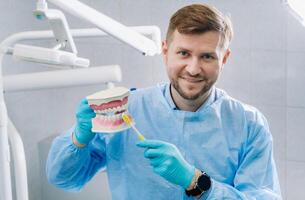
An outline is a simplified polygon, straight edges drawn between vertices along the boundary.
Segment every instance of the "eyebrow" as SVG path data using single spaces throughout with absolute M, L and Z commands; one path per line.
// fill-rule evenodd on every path
M 192 52 L 192 51 L 186 48 L 182 47 L 177 47 L 177 50 L 181 50 L 185 51 Z M 203 52 L 200 54 L 216 54 L 217 56 L 217 52 L 215 51 L 210 51 L 208 52 Z
M 200 54 L 206 55 L 209 54 L 217 55 L 217 53 L 215 52 L 205 52 Z

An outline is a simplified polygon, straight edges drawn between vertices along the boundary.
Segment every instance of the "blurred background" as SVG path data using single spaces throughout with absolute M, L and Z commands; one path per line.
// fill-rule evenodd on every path
M 231 56 L 223 71 L 217 85 L 234 97 L 261 110 L 267 117 L 274 140 L 274 150 L 283 198 L 289 200 L 305 200 L 305 194 L 305 100 L 305 27 L 291 13 L 282 0 L 213 0 L 201 1 L 179 0 L 80 0 L 127 26 L 156 25 L 160 27 L 164 38 L 169 18 L 176 10 L 185 5 L 193 3 L 207 3 L 215 6 L 232 19 L 235 33 L 231 46 Z M 99 173 L 80 193 L 68 193 L 58 189 L 47 183 L 45 172 L 45 161 L 53 138 L 72 126 L 74 122 L 74 114 L 79 101 L 87 95 L 105 88 L 105 84 L 88 86 L 9 93 L 5 94 L 5 98 L 9 115 L 22 137 L 26 153 L 30 200 L 49 200 L 53 199 L 68 200 L 78 200 L 85 199 L 96 200 L 111 199 L 107 183 L 107 175 L 103 172 Z M 100 65 L 119 64 L 123 72 L 123 81 L 117 85 L 136 88 L 148 87 L 167 80 L 166 74 L 161 56 L 145 57 L 130 47 L 110 37 L 91 39 L 75 39 L 79 55 L 90 59 L 93 66 Z M 1 0 L 0 5 L 0 42 L 15 32 L 49 29 L 48 24 L 35 18 L 32 13 L 35 8 L 36 0 Z M 4 61 L 4 75 L 36 71 L 45 71 L 46 68 L 36 64 L 21 62 L 16 62 L 7 56 Z M 89 28 L 93 26 L 76 18 L 66 14 L 70 28 Z M 42 41 L 40 45 L 49 45 L 51 41 Z M 48 4 L 50 8 L 56 8 L 52 4 Z

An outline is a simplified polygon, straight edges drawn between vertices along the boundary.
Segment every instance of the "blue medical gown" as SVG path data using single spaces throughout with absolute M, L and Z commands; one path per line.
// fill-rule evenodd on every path
M 186 160 L 197 168 L 206 172 L 212 179 L 212 188 L 199 199 L 262 199 L 266 200 L 281 199 L 277 174 L 273 156 L 272 138 L 265 118 L 259 111 L 232 98 L 220 89 L 214 88 L 208 100 L 195 112 L 184 111 L 177 109 L 171 98 L 168 82 L 151 88 L 133 91 L 129 98 L 129 112 L 134 118 L 138 129 L 149 139 L 155 139 L 165 141 L 176 145 Z M 65 190 L 74 191 L 80 190 L 95 174 L 101 170 L 106 169 L 111 192 L 113 200 L 164 200 L 193 199 L 186 196 L 182 187 L 172 184 L 153 172 L 148 160 L 143 157 L 143 149 L 136 146 L 137 136 L 131 129 L 115 134 L 97 134 L 91 143 L 85 148 L 78 148 L 70 141 L 73 128 L 55 139 L 50 150 L 47 163 L 47 175 L 49 182 Z

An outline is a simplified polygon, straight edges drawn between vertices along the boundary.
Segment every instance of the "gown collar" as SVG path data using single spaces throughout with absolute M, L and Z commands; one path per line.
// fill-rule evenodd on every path
M 216 89 L 214 85 L 211 89 L 211 92 L 208 98 L 195 112 L 199 112 L 203 110 L 207 107 L 211 105 L 212 103 L 216 101 L 216 97 L 215 92 Z M 167 83 L 165 86 L 165 93 L 164 93 L 166 101 L 167 101 L 169 105 L 172 110 L 180 110 L 175 104 L 172 98 L 170 90 L 170 83 Z

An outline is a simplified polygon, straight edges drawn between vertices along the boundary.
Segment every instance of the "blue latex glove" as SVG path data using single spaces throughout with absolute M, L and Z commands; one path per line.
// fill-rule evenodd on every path
M 76 123 L 75 132 L 74 130 L 75 137 L 78 143 L 85 145 L 86 145 L 92 140 L 95 135 L 96 134 L 91 131 L 92 126 L 92 122 L 91 121 L 96 115 L 93 110 L 94 109 L 91 109 L 86 98 L 83 98 L 76 112 Z
M 195 173 L 195 167 L 186 162 L 180 152 L 175 145 L 161 141 L 157 140 L 147 140 L 147 139 L 137 143 L 137 146 L 142 147 L 147 149 L 144 152 L 144 157 L 149 159 L 150 164 L 153 168 L 154 172 L 158 174 L 170 182 L 181 186 L 186 189 L 191 183 L 193 177 Z

